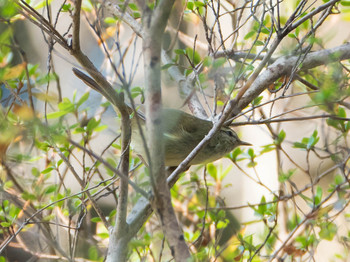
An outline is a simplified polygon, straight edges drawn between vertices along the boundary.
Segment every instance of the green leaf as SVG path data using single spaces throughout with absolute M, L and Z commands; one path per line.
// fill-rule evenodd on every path
M 315 130 L 312 135 L 309 139 L 308 144 L 308 149 L 310 149 L 315 146 L 318 142 L 319 141 L 318 132 L 319 131 Z
M 23 192 L 21 195 L 24 200 L 37 200 L 37 197 L 34 195 L 28 192 Z
M 74 202 L 74 207 L 79 207 L 82 203 L 83 202 L 79 199 L 75 199 Z
M 289 218 L 287 222 L 287 227 L 289 231 L 291 231 L 300 223 L 302 219 L 301 218 L 298 214 L 296 214 L 292 216 L 290 220 Z
M 161 69 L 163 70 L 167 70 L 169 68 L 173 66 L 177 66 L 176 65 L 175 63 L 170 63 L 163 65 Z
M 108 128 L 108 125 L 100 125 L 93 130 L 96 132 L 100 132 Z
M 217 177 L 217 169 L 215 165 L 211 163 L 207 164 L 207 171 L 211 177 L 215 179 L 216 181 Z
M 222 181 L 229 173 L 233 167 L 231 164 L 230 166 L 229 166 L 222 172 L 220 172 L 220 180 Z
M 218 69 L 222 67 L 226 62 L 226 58 L 220 57 L 222 58 L 215 59 L 213 62 L 213 67 L 214 69 Z
M 274 144 L 279 145 L 283 142 L 286 136 L 286 134 L 284 130 L 281 130 L 279 134 L 278 135 L 277 139 L 275 139 Z
M 340 4 L 344 6 L 350 6 L 350 1 L 340 1 Z
M 134 12 L 133 15 L 134 18 L 137 19 L 141 17 L 141 14 L 138 12 Z
M 69 112 L 73 112 L 75 108 L 74 104 L 67 98 L 63 98 L 63 101 L 62 102 L 58 104 L 58 107 L 60 111 L 64 111 L 68 113 Z
M 77 108 L 83 104 L 89 97 L 90 93 L 88 92 L 86 92 L 79 100 L 77 103 Z
M 265 44 L 265 43 L 259 40 L 257 40 L 254 45 L 257 46 L 264 46 Z
M 40 172 L 38 168 L 35 167 L 34 166 L 31 170 L 32 175 L 35 177 L 39 177 L 40 176 Z
M 44 192 L 45 195 L 52 193 L 57 191 L 58 187 L 58 185 L 51 185 L 47 187 Z
M 241 148 L 238 147 L 232 151 L 228 156 L 233 162 L 239 161 L 241 159 L 238 159 L 238 156 L 242 154 L 243 152 Z
M 248 150 L 248 154 L 250 158 L 250 161 L 247 166 L 250 167 L 255 167 L 257 164 L 257 162 L 255 162 L 255 158 L 256 156 L 254 152 L 254 149 L 250 148 Z
M 53 119 L 61 117 L 69 113 L 70 112 L 61 111 L 57 111 L 59 112 L 54 112 L 47 114 L 47 119 Z
M 265 34 L 269 35 L 270 34 L 270 30 L 266 28 L 262 28 L 261 31 L 264 35 Z
M 294 142 L 293 147 L 298 148 L 306 149 L 306 145 L 302 143 L 296 142 Z
M 63 159 L 59 159 L 56 164 L 57 169 L 63 162 Z
M 9 206 L 9 200 L 3 200 L 2 202 L 2 206 L 5 208 Z
M 320 230 L 319 234 L 320 238 L 330 241 L 332 241 L 337 232 L 337 227 L 334 223 L 328 222 L 330 223 L 324 223 L 320 225 L 321 230 Z
M 100 120 L 96 120 L 95 118 L 91 118 L 88 123 L 87 126 L 87 130 L 88 132 L 92 132 L 100 123 Z
M 288 173 L 281 172 L 278 177 L 279 182 L 283 183 L 284 182 L 288 180 L 293 176 L 297 169 L 291 169 L 286 172 Z
M 108 233 L 100 233 L 96 235 L 102 239 L 106 239 L 110 236 L 109 235 Z
M 294 145 L 295 148 L 300 148 L 308 150 L 312 149 L 318 142 L 319 140 L 318 133 L 316 129 L 310 137 L 304 137 L 301 142 L 295 142 Z
M 263 96 L 259 96 L 253 99 L 255 100 L 252 101 L 252 105 L 255 106 L 259 105 L 261 102 L 263 98 Z
M 187 9 L 192 10 L 193 10 L 194 6 L 194 3 L 192 2 L 187 2 Z
M 319 186 L 317 186 L 316 193 L 314 197 L 314 203 L 316 206 L 320 204 L 322 200 L 322 194 L 323 196 L 322 188 Z
M 88 250 L 88 256 L 90 260 L 98 260 L 99 258 L 99 256 L 98 251 L 96 246 L 90 246 Z
M 222 229 L 227 227 L 229 220 L 227 219 L 224 220 L 226 221 L 222 221 L 222 220 L 217 222 L 216 227 L 218 229 Z
M 255 156 L 254 149 L 253 148 L 249 148 L 248 151 L 248 155 L 253 159 Z
M 3 189 L 6 190 L 11 189 L 12 188 L 14 184 L 13 185 L 13 181 L 9 180 L 7 181 L 3 184 Z
M 303 235 L 299 235 L 301 236 L 297 236 L 295 239 L 296 242 L 300 244 L 300 245 L 299 249 L 303 250 L 307 250 L 310 244 L 309 238 Z
M 114 24 L 119 20 L 114 17 L 107 17 L 104 19 L 104 23 L 109 24 Z
M 64 4 L 62 7 L 62 12 L 66 12 L 74 10 L 73 9 L 72 5 L 70 3 L 68 4 Z
M 256 208 L 256 213 L 259 215 L 263 216 L 265 213 L 267 209 L 266 206 L 266 201 L 265 196 L 262 196 L 260 203 L 258 206 L 257 210 Z
M 346 118 L 346 112 L 344 108 L 340 107 L 338 109 L 338 113 L 337 114 L 339 117 Z
M 335 184 L 338 185 L 342 184 L 344 181 L 344 177 L 338 174 L 334 177 Z
M 276 149 L 275 145 L 273 144 L 270 144 L 262 146 L 263 149 L 260 151 L 260 155 L 264 154 L 265 153 L 270 152 Z
M 211 66 L 213 62 L 213 58 L 211 57 L 206 56 L 205 58 L 204 56 L 203 62 L 203 66 L 207 67 Z
M 141 96 L 141 100 L 145 99 L 144 98 L 144 92 L 143 88 L 142 88 L 138 86 L 134 87 L 131 90 L 131 94 L 132 98 L 137 98 L 135 97 Z
M 244 40 L 247 40 L 255 35 L 256 35 L 256 31 L 251 31 L 249 32 L 244 36 Z
M 190 60 L 191 60 L 196 66 L 199 62 L 200 64 L 201 58 L 198 52 L 197 51 L 193 52 L 193 49 L 189 47 L 186 48 L 186 53 Z
M 206 8 L 203 6 L 204 7 L 198 6 L 197 7 L 197 11 L 199 15 L 203 16 L 205 13 Z
M 9 215 L 12 219 L 12 220 L 16 219 L 21 210 L 21 209 L 11 204 L 10 208 Z
M 117 210 L 115 209 L 114 209 L 109 213 L 108 217 L 109 215 L 109 219 L 110 218 L 116 215 Z
M 134 11 L 139 11 L 138 6 L 134 3 L 129 3 L 130 10 L 131 9 Z
M 179 55 L 185 55 L 186 53 L 187 52 L 183 49 L 175 49 L 174 52 Z
M 2 1 L 4 0 L 0 1 L 0 16 L 5 20 L 9 19 L 15 15 L 18 11 L 17 5 L 12 2 L 14 1 Z M 3 28 L 2 29 L 3 31 Z
M 5 227 L 9 227 L 13 224 L 9 222 L 1 222 L 0 224 L 1 226 L 7 228 Z
M 55 168 L 51 166 L 47 168 L 40 172 L 43 174 L 46 174 L 51 172 L 51 171 L 55 169 Z
M 204 3 L 199 1 L 195 1 L 194 3 L 196 7 L 204 7 L 207 5 Z
M 305 200 L 308 204 L 308 205 L 313 207 L 313 200 L 310 198 L 301 193 L 299 196 Z

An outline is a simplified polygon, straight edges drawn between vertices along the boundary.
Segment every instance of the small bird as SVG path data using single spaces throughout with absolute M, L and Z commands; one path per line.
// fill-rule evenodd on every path
M 163 109 L 162 114 L 163 141 L 165 149 L 165 166 L 178 166 L 187 156 L 200 142 L 208 133 L 213 128 L 213 122 L 201 119 L 177 109 Z M 202 148 L 190 163 L 190 165 L 194 165 L 204 163 L 211 162 L 221 158 L 233 150 L 236 146 L 250 146 L 251 144 L 240 140 L 235 132 L 231 129 L 227 127 L 222 127 L 210 140 L 208 144 Z M 145 162 L 146 156 L 144 146 L 137 123 L 135 115 L 131 120 L 132 135 L 131 144 L 135 152 L 140 155 Z M 73 70 L 74 74 L 92 88 L 106 97 L 113 105 L 116 99 L 113 99 L 113 94 L 108 94 L 91 78 L 74 67 Z M 138 118 L 140 123 L 144 133 L 145 131 L 145 117 L 140 113 L 138 113 Z
M 165 149 L 165 166 L 178 166 L 187 156 L 200 142 L 208 133 L 213 128 L 213 123 L 209 121 L 201 119 L 177 109 L 163 109 L 162 114 L 163 142 Z M 202 148 L 190 163 L 190 165 L 211 162 L 221 158 L 233 150 L 235 147 L 243 145 L 248 146 L 252 144 L 240 140 L 235 132 L 231 129 L 223 126 L 210 140 L 208 144 Z M 136 152 L 142 156 L 145 156 L 144 144 L 141 139 L 135 118 L 133 118 L 131 122 L 132 128 L 132 137 L 131 144 L 135 152 Z M 143 129 L 145 125 L 145 120 L 141 117 L 140 119 Z

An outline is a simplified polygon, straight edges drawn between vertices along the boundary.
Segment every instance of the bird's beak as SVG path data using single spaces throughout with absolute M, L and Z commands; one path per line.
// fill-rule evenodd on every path
M 241 141 L 240 141 L 239 145 L 242 146 L 242 145 L 245 146 L 252 146 L 252 144 L 247 142 Z

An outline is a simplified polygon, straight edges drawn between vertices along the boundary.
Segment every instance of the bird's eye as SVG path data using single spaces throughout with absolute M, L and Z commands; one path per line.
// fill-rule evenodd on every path
M 234 135 L 232 131 L 230 130 L 226 130 L 224 131 L 228 136 L 233 137 L 234 137 Z

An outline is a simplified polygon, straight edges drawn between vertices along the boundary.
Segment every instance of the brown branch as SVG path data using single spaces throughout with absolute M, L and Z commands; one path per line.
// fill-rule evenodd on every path
M 75 5 L 73 17 L 73 34 L 72 39 L 73 37 L 72 49 L 75 50 L 81 50 L 80 45 L 80 16 L 82 0 L 76 0 L 75 3 Z
M 301 24 L 310 19 L 322 11 L 328 8 L 333 6 L 338 2 L 340 2 L 340 0 L 332 0 L 314 9 L 309 13 L 293 24 L 292 24 L 287 28 L 285 30 L 284 34 L 288 34 L 291 31 L 295 29 L 301 25 Z
M 129 177 L 124 174 L 120 171 L 116 169 L 110 164 L 102 158 L 96 154 L 92 151 L 89 150 L 77 143 L 72 140 L 69 140 L 70 143 L 76 147 L 84 151 L 94 158 L 99 161 L 107 168 L 113 172 L 113 173 L 121 178 L 126 179 L 128 179 L 128 182 L 131 187 L 138 193 L 140 193 L 143 197 L 148 198 L 149 196 L 143 189 L 137 186 L 133 181 L 129 179 Z
M 278 59 L 271 65 L 262 73 L 255 80 L 244 95 L 238 101 L 235 99 L 231 100 L 230 102 L 232 110 L 232 114 L 236 115 L 248 105 L 253 99 L 257 97 L 267 88 L 282 76 L 288 76 L 293 69 L 295 64 L 299 62 L 299 56 L 286 56 Z M 349 43 L 333 48 L 312 52 L 306 55 L 299 69 L 299 71 L 310 69 L 321 65 L 325 65 L 331 63 L 343 60 L 350 58 L 350 43 Z
M 145 4 L 143 12 L 143 24 L 145 34 L 143 40 L 143 48 L 146 95 L 146 121 L 147 139 L 151 160 L 149 164 L 150 178 L 154 196 L 154 201 L 151 203 L 153 208 L 156 212 L 161 223 L 163 232 L 169 244 L 170 249 L 175 261 L 185 261 L 190 258 L 190 254 L 189 249 L 184 239 L 182 230 L 178 222 L 172 205 L 170 192 L 166 178 L 164 162 L 164 152 L 163 139 L 158 139 L 164 135 L 161 126 L 162 122 L 161 79 L 161 55 L 163 34 L 174 2 L 174 0 L 161 0 L 153 11 Z
M 64 162 L 68 167 L 72 173 L 75 178 L 79 183 L 82 188 L 85 188 L 86 185 L 85 185 L 84 181 L 80 178 L 78 174 L 75 170 L 75 168 L 74 168 L 66 157 L 57 146 L 54 146 L 55 149 L 58 154 Z M 91 196 L 90 192 L 88 191 L 86 191 L 86 193 L 89 198 L 94 209 L 100 218 L 106 228 L 109 228 L 110 224 L 107 220 L 102 211 L 97 203 Z
M 64 38 L 46 19 L 33 8 L 23 0 L 17 1 L 19 0 L 15 0 L 15 3 L 21 8 L 20 13 L 24 16 L 31 22 L 47 33 L 49 35 L 56 41 L 64 48 L 68 50 L 69 50 L 69 48 L 65 39 Z M 35 19 L 31 18 L 32 15 Z

